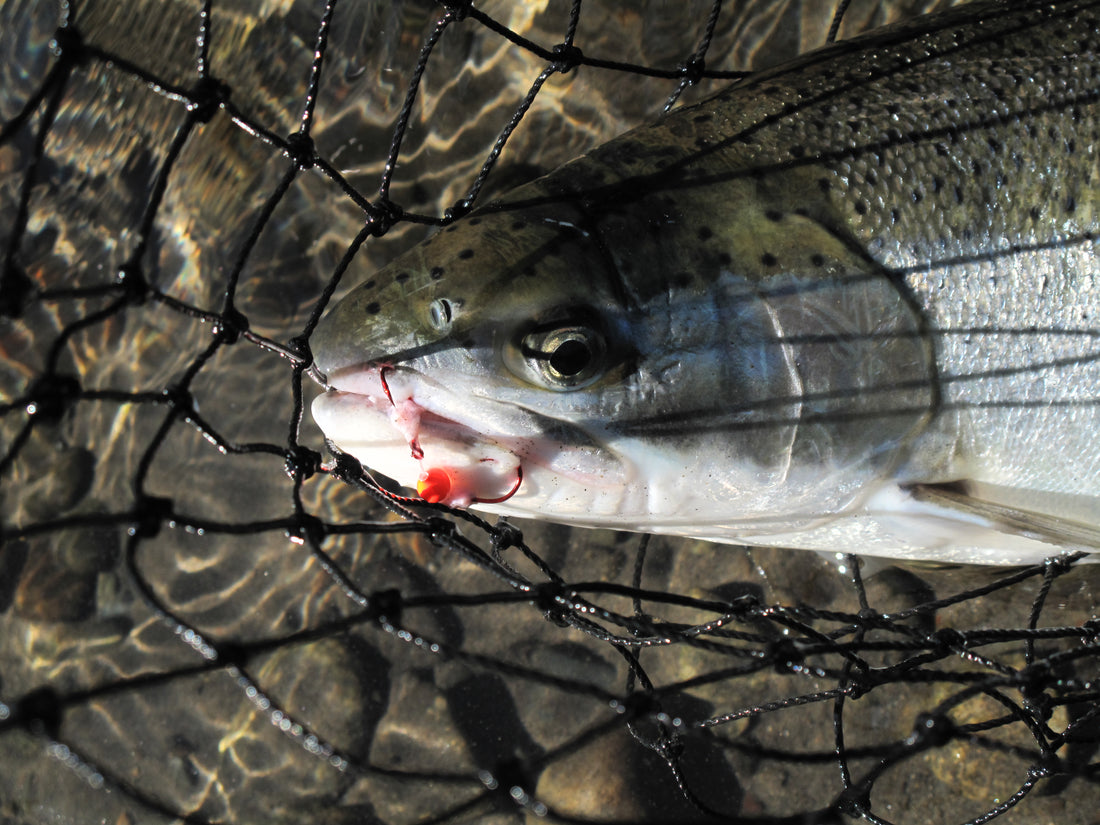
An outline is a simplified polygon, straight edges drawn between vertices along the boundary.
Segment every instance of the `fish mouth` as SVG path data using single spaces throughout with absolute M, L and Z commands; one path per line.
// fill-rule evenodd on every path
M 327 438 L 368 467 L 416 489 L 423 499 L 461 508 L 476 503 L 499 503 L 518 493 L 523 475 L 520 446 L 485 433 L 485 422 L 470 416 L 455 417 L 463 406 L 451 391 L 413 371 L 384 364 L 368 364 L 338 369 L 328 376 L 328 391 L 313 401 L 312 416 Z

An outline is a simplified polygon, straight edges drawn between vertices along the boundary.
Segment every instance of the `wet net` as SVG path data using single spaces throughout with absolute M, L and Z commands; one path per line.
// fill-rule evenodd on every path
M 0 394 L 2 529 L 0 556 L 0 822 L 264 823 L 583 822 L 1098 822 L 1097 570 L 1070 557 L 1024 570 L 905 568 L 802 553 L 504 522 L 388 498 L 352 459 L 331 453 L 304 410 L 320 390 L 310 378 L 309 336 L 331 298 L 485 197 L 530 179 L 677 102 L 713 90 L 743 70 L 821 45 L 833 10 L 816 3 L 424 3 L 52 3 L 9 1 L 0 6 Z M 928 8 L 854 3 L 840 35 Z

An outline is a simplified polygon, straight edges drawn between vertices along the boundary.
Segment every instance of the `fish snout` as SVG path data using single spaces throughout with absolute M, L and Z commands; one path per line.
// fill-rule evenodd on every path
M 406 296 L 393 295 L 391 290 L 378 290 L 369 282 L 352 291 L 324 316 L 309 340 L 315 367 L 331 381 L 336 374 L 352 368 L 362 370 L 367 365 L 399 362 L 417 357 L 445 338 L 445 332 L 432 327 L 428 310 Z

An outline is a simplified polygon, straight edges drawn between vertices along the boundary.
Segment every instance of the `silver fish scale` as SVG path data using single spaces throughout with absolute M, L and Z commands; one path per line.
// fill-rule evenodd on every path
M 906 30 L 851 59 L 850 44 L 764 74 L 741 86 L 721 95 L 710 107 L 748 149 L 749 162 L 762 168 L 790 169 L 799 185 L 817 184 L 804 201 L 811 208 L 821 194 L 834 212 L 835 230 L 908 285 L 932 337 L 939 380 L 939 413 L 911 447 L 909 464 L 898 471 L 900 479 L 996 481 L 995 500 L 1091 523 L 1097 518 L 1094 480 L 1100 472 L 1100 455 L 1091 441 L 1100 428 L 1100 327 L 1100 294 L 1094 237 L 1100 230 L 1097 209 L 1100 73 L 1096 3 L 1014 6 L 1005 3 L 1002 12 L 974 21 L 960 15 L 953 24 L 910 38 Z M 686 138 L 686 123 L 669 120 L 666 133 Z
M 851 152 L 827 163 L 830 199 L 847 218 L 847 226 L 872 258 L 904 277 L 922 308 L 935 343 L 942 412 L 913 448 L 912 477 L 991 479 L 1037 493 L 1059 493 L 1058 515 L 1085 520 L 1096 518 L 1092 481 L 1100 470 L 1100 457 L 1091 441 L 1100 428 L 1097 389 L 1100 385 L 1100 294 L 1096 259 L 1098 155 L 1096 150 L 1100 64 L 1093 46 L 1099 20 L 1085 11 L 1070 21 L 1054 18 L 1025 33 L 960 49 L 919 69 L 863 82 L 857 96 L 820 106 L 831 114 L 788 119 L 778 132 L 793 145 L 848 146 Z M 1014 56 L 1019 39 L 1028 40 L 1029 58 Z M 1036 39 L 1044 43 L 1050 58 L 1034 57 Z M 933 42 L 954 39 L 950 31 L 929 37 Z
M 829 60 L 783 82 L 796 88 L 795 115 L 780 119 L 771 135 L 761 134 L 757 141 L 776 146 L 779 161 L 813 152 L 833 175 L 828 180 L 830 196 L 855 239 L 877 262 L 898 272 L 950 258 L 989 257 L 992 246 L 1007 252 L 1014 246 L 1071 238 L 1095 227 L 1097 113 L 1100 61 L 1093 46 L 1100 17 L 1085 12 L 1068 22 L 1058 17 L 1009 36 L 956 45 L 955 28 L 932 33 L 883 58 L 873 51 L 838 84 Z M 1026 57 L 1015 56 L 1023 39 L 1043 42 Z M 1016 19 L 1008 14 L 1004 27 Z
M 806 192 L 806 205 L 824 195 L 836 232 L 908 284 L 933 340 L 939 379 L 940 413 L 911 449 L 912 461 L 900 474 L 921 480 L 988 479 L 1037 492 L 1061 493 L 1056 512 L 1090 522 L 1096 519 L 1095 480 L 1100 463 L 1091 435 L 1100 431 L 1097 389 L 1100 385 L 1100 295 L 1094 237 L 1100 230 L 1097 209 L 1100 67 L 1096 45 L 1100 21 L 1093 2 L 1005 8 L 976 22 L 961 16 L 943 28 L 901 41 L 863 50 L 854 61 L 846 45 L 753 79 L 755 102 L 738 86 L 720 97 L 714 109 L 742 133 L 754 164 L 790 170 Z

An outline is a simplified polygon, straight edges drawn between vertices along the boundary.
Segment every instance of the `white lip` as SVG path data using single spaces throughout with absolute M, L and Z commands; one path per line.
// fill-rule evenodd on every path
M 346 392 L 330 391 L 316 398 L 311 407 L 313 418 L 326 437 L 367 466 L 410 486 L 419 477 L 420 463 L 412 458 L 409 445 L 401 433 L 391 423 L 388 410 L 377 407 L 369 396 Z
M 332 390 L 362 397 L 368 400 L 372 406 L 389 414 L 391 409 L 410 401 L 419 409 L 469 430 L 472 435 L 481 434 L 492 439 L 489 422 L 484 418 L 462 413 L 467 404 L 462 404 L 456 394 L 439 382 L 430 379 L 420 373 L 397 367 L 361 365 L 338 370 L 329 376 L 329 385 Z M 502 438 L 508 437 L 501 433 L 495 433 Z
M 482 428 L 435 411 L 448 406 L 448 393 L 443 387 L 435 387 L 407 371 L 385 367 L 361 367 L 338 371 L 330 377 L 331 390 L 315 400 L 311 409 L 316 422 L 328 438 L 365 465 L 412 488 L 428 469 L 442 468 L 455 478 L 455 489 L 443 502 L 462 507 L 477 499 L 497 499 L 515 487 L 521 459 L 513 449 L 481 432 Z
M 329 387 L 336 391 L 364 396 L 374 399 L 388 399 L 387 392 L 381 379 L 382 370 L 386 369 L 392 373 L 396 371 L 391 368 L 370 367 L 361 365 L 360 366 L 345 368 L 335 371 L 329 375 Z

